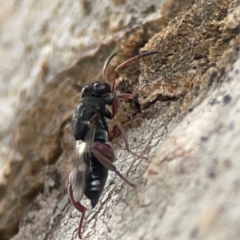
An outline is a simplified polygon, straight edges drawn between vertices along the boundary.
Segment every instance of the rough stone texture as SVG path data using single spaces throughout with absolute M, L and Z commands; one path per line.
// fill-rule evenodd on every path
M 116 165 L 121 172 L 137 185 L 135 190 L 111 173 L 101 199 L 95 209 L 91 210 L 88 200 L 83 199 L 83 203 L 89 208 L 84 224 L 84 239 L 240 239 L 240 210 L 239 206 L 240 184 L 239 174 L 240 138 L 239 118 L 240 30 L 240 15 L 239 2 L 231 0 L 199 1 L 167 1 L 162 7 L 158 1 L 127 1 L 105 1 L 102 5 L 88 1 L 63 2 L 59 1 L 27 1 L 23 3 L 6 0 L 0 13 L 1 39 L 0 56 L 3 56 L 0 76 L 3 83 L 1 90 L 2 109 L 0 134 L 1 140 L 0 215 L 0 239 L 76 239 L 79 214 L 68 202 L 66 187 L 68 175 L 71 170 L 74 141 L 71 130 L 70 117 L 80 97 L 80 91 L 83 85 L 101 78 L 101 70 L 104 61 L 115 48 L 118 54 L 109 67 L 109 74 L 119 63 L 141 51 L 159 50 L 161 54 L 141 59 L 141 73 L 138 84 L 138 67 L 136 63 L 120 73 L 118 90 L 131 92 L 143 85 L 147 85 L 137 100 L 121 102 L 121 110 L 115 121 L 121 122 L 128 133 L 129 141 L 133 151 L 149 156 L 149 162 L 134 157 L 118 145 L 114 145 L 117 155 Z M 119 138 L 119 144 L 124 145 Z

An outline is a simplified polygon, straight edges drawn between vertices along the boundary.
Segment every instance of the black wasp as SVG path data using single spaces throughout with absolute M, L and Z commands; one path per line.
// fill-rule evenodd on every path
M 106 69 L 110 61 L 116 54 L 112 54 L 106 61 L 103 68 L 103 75 L 106 82 L 96 82 L 87 86 L 82 89 L 82 98 L 78 105 L 72 118 L 74 135 L 76 140 L 76 144 L 74 164 L 74 168 L 69 177 L 68 193 L 71 201 L 75 208 L 82 213 L 81 219 L 79 225 L 78 234 L 81 238 L 81 233 L 83 221 L 86 209 L 80 202 L 83 194 L 91 200 L 92 207 L 95 207 L 104 188 L 108 174 L 108 170 L 114 171 L 121 178 L 130 185 L 135 186 L 130 182 L 118 171 L 113 163 L 115 159 L 114 151 L 111 145 L 110 141 L 120 133 L 122 134 L 126 147 L 126 149 L 134 155 L 140 157 L 130 150 L 126 136 L 124 132 L 120 126 L 115 125 L 110 135 L 109 132 L 107 119 L 113 119 L 118 111 L 119 104 L 118 102 L 119 98 L 127 99 L 131 99 L 137 95 L 143 88 L 132 94 L 123 93 L 119 94 L 116 94 L 116 80 L 120 69 L 132 62 L 146 56 L 159 53 L 156 51 L 138 55 L 126 61 L 118 66 L 114 71 L 114 76 L 112 89 L 110 86 L 107 79 Z M 107 105 L 112 106 L 112 113 L 107 109 Z

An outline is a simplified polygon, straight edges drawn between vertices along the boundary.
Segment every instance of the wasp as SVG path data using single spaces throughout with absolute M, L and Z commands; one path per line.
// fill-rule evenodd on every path
M 119 172 L 114 164 L 115 156 L 111 141 L 115 137 L 121 133 L 123 137 L 127 151 L 138 157 L 143 158 L 145 157 L 139 156 L 130 150 L 126 135 L 121 127 L 116 124 L 110 134 L 107 119 L 113 119 L 117 113 L 119 108 L 119 99 L 133 99 L 143 88 L 131 94 L 125 93 L 116 94 L 116 89 L 117 85 L 116 80 L 118 76 L 118 71 L 130 63 L 139 59 L 160 52 L 154 51 L 141 54 L 129 59 L 118 66 L 114 71 L 114 75 L 112 87 L 110 85 L 107 78 L 106 70 L 110 61 L 115 55 L 115 53 L 108 58 L 104 65 L 102 73 L 105 81 L 99 81 L 84 87 L 81 94 L 82 98 L 79 103 L 72 118 L 73 132 L 76 140 L 74 166 L 73 170 L 70 174 L 69 179 L 68 190 L 69 198 L 76 209 L 81 212 L 82 216 L 79 225 L 78 234 L 81 238 L 82 226 L 86 210 L 86 209 L 80 202 L 84 194 L 89 200 L 90 198 L 92 208 L 95 207 L 103 191 L 108 175 L 108 170 L 114 171 L 118 176 L 131 186 L 136 186 L 132 183 Z M 108 110 L 107 106 L 112 106 L 112 111 Z

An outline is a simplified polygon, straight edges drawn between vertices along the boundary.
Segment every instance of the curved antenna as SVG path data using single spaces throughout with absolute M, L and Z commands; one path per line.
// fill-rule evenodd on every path
M 116 54 L 116 52 L 112 54 L 111 54 L 109 58 L 108 58 L 104 64 L 103 70 L 102 73 L 103 77 L 105 82 L 109 83 L 108 78 L 107 80 L 107 76 L 106 69 L 109 64 L 109 63 Z
M 127 65 L 131 63 L 140 59 L 140 58 L 155 54 L 159 54 L 161 52 L 157 51 L 151 51 L 153 52 L 149 52 L 141 54 L 140 54 L 129 59 L 124 62 L 115 68 L 114 72 L 114 76 L 112 88 L 112 92 L 114 92 L 117 86 L 116 85 L 116 78 L 117 80 L 119 70 L 126 66 Z

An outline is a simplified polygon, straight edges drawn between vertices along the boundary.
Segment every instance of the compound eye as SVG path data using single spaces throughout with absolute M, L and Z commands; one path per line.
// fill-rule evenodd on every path
M 111 88 L 109 84 L 104 82 L 99 82 L 94 84 L 94 88 L 98 93 L 102 93 L 102 94 L 106 93 L 110 93 L 111 92 Z

